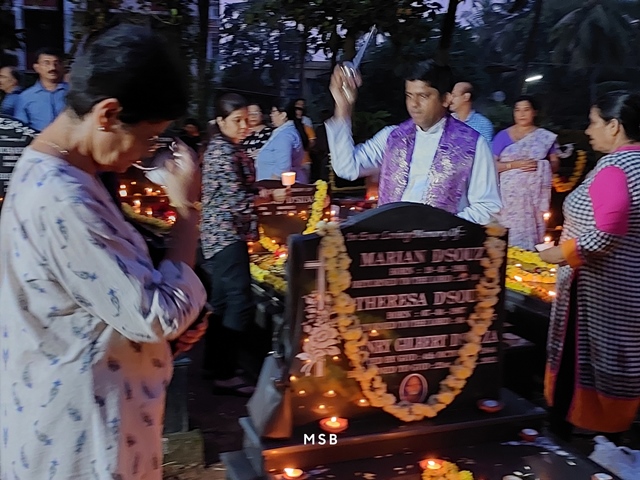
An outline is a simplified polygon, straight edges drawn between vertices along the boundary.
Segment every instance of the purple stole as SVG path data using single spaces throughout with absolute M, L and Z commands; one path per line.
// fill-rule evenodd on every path
M 428 186 L 422 197 L 423 203 L 446 211 L 453 214 L 457 214 L 460 200 L 467 191 L 475 154 L 479 133 L 464 123 L 447 115 L 445 126 L 428 175 Z M 380 172 L 379 191 L 379 205 L 401 201 L 408 182 L 411 162 L 415 145 L 416 126 L 412 119 L 404 122 L 392 131 L 387 140 Z

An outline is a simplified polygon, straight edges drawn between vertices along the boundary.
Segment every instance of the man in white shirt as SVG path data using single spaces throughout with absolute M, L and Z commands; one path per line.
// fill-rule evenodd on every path
M 325 122 L 333 169 L 339 177 L 349 180 L 380 173 L 379 204 L 403 201 L 421 203 L 442 209 L 474 223 L 488 224 L 501 208 L 496 167 L 487 141 L 474 129 L 447 114 L 453 85 L 451 69 L 429 61 L 418 64 L 405 79 L 406 106 L 411 119 L 399 125 L 386 127 L 365 143 L 354 146 L 351 129 L 351 115 L 361 81 L 359 76 L 349 77 L 338 66 L 332 76 L 330 88 L 336 104 L 334 117 Z

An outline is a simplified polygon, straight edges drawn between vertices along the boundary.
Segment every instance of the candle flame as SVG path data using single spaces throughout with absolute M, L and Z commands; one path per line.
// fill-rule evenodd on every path
M 330 420 L 331 422 L 336 423 L 337 421 L 337 417 L 331 417 Z
M 551 240 L 552 240 L 550 236 L 545 236 L 544 238 L 544 242 L 547 243 L 551 242 Z
M 546 221 L 550 219 L 551 215 L 551 213 L 549 212 L 545 212 L 543 215 L 543 219 Z
M 554 291 L 549 291 L 548 294 L 549 292 L 549 296 L 556 296 L 556 292 Z

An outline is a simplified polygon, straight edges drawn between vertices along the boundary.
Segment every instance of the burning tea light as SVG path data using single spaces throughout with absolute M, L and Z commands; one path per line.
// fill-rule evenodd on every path
M 377 336 L 378 334 L 377 330 L 373 329 L 370 332 L 370 336 Z
M 556 292 L 554 291 L 548 291 L 549 296 L 553 297 L 556 296 Z
M 335 361 L 339 361 L 340 358 L 337 356 L 333 356 L 333 360 Z
M 298 396 L 306 396 L 306 391 L 304 390 L 299 390 L 298 392 Z
M 336 392 L 334 390 L 330 390 L 326 392 L 325 392 L 324 396 L 327 397 L 331 398 L 336 396 Z
M 344 418 L 336 417 L 331 417 L 320 420 L 320 425 L 321 429 L 327 432 L 332 433 L 339 433 L 345 430 L 348 426 L 348 420 Z
M 294 172 L 283 172 L 281 175 L 281 181 L 284 186 L 289 186 L 294 185 L 296 178 L 296 173 Z
M 295 468 L 284 468 L 283 478 L 288 480 L 291 479 L 298 479 L 303 478 L 304 472 L 303 470 Z
M 369 402 L 366 399 L 362 398 L 358 400 L 358 406 L 363 407 L 369 406 Z
M 324 414 L 326 414 L 328 411 L 327 406 L 323 404 L 321 404 L 317 406 L 314 411 L 317 413 Z
M 550 219 L 551 215 L 551 213 L 549 212 L 545 212 L 543 215 L 543 219 L 546 221 L 548 221 Z
M 437 459 L 427 459 L 425 460 L 424 460 L 419 463 L 420 467 L 424 470 L 431 470 L 433 471 L 441 469 L 443 464 L 441 460 Z
M 544 238 L 544 242 L 547 243 L 551 243 L 552 239 L 550 236 L 545 236 Z

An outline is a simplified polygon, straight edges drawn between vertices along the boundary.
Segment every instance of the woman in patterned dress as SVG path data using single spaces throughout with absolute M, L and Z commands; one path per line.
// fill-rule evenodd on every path
M 564 226 L 560 244 L 539 254 L 544 261 L 560 264 L 557 279 L 557 297 L 553 306 L 547 346 L 548 355 L 545 382 L 545 396 L 552 409 L 552 427 L 559 436 L 569 437 L 573 426 L 610 434 L 626 431 L 634 420 L 640 403 L 640 271 L 637 266 L 640 256 L 640 95 L 615 91 L 599 99 L 590 111 L 590 125 L 586 131 L 593 149 L 606 153 L 580 186 L 566 198 L 564 205 Z
M 499 176 L 501 197 L 503 208 L 500 213 L 500 222 L 509 229 L 509 244 L 529 250 L 534 250 L 534 246 L 543 241 L 546 226 L 543 216 L 548 210 L 551 196 L 552 171 L 557 170 L 558 160 L 555 147 L 556 135 L 552 132 L 538 127 L 534 124 L 537 108 L 535 100 L 529 96 L 522 96 L 516 100 L 514 108 L 514 125 L 498 133 L 493 140 L 493 152 L 496 159 Z
M 249 104 L 247 108 L 248 114 L 248 118 L 249 134 L 241 141 L 242 145 L 249 156 L 255 162 L 259 152 L 268 140 L 274 129 L 264 124 L 264 116 L 261 107 L 257 104 Z
M 252 298 L 249 256 L 247 242 L 258 240 L 257 217 L 254 206 L 255 184 L 255 171 L 253 162 L 239 144 L 247 133 L 248 122 L 247 102 L 239 95 L 230 93 L 221 96 L 216 105 L 216 126 L 204 154 L 202 197 L 203 209 L 201 232 L 201 244 L 205 261 L 202 265 L 210 280 L 209 302 L 214 311 L 206 337 L 203 373 L 214 380 L 214 393 L 250 396 L 254 390 L 238 373 L 238 354 L 244 342 L 242 336 L 254 318 L 254 303 Z
M 66 109 L 44 130 L 18 160 L 7 193 L 0 222 L 0 425 L 0 478 L 31 480 L 162 480 L 162 438 L 166 388 L 172 376 L 172 354 L 168 340 L 179 339 L 178 349 L 202 336 L 204 329 L 186 330 L 196 318 L 206 300 L 206 292 L 193 270 L 197 240 L 199 176 L 196 157 L 185 144 L 179 144 L 180 162 L 164 177 L 170 199 L 185 198 L 172 232 L 173 240 L 158 268 L 154 268 L 143 238 L 125 219 L 98 177 L 99 172 L 122 172 L 154 148 L 157 137 L 175 119 L 183 116 L 188 106 L 188 87 L 182 66 L 159 37 L 144 28 L 121 25 L 107 31 L 92 42 L 74 64 Z

